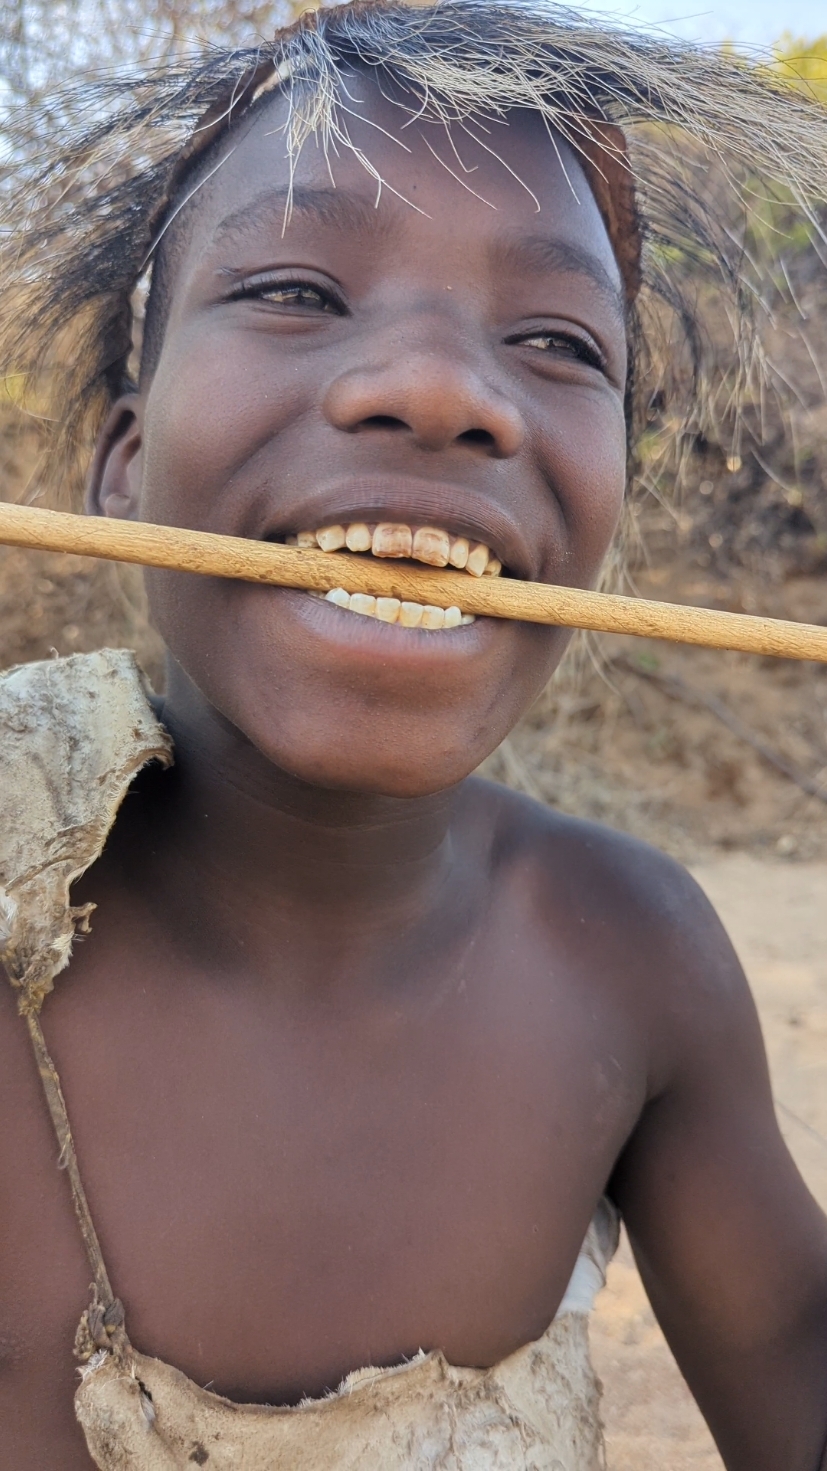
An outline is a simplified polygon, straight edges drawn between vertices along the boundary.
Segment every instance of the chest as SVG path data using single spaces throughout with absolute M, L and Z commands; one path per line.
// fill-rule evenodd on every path
M 86 1187 L 116 1293 L 125 1301 L 132 1341 L 233 1398 L 287 1402 L 334 1387 L 348 1370 L 441 1347 L 453 1363 L 485 1366 L 542 1333 L 557 1309 L 588 1221 L 635 1114 L 637 1071 L 612 1021 L 531 967 L 511 965 L 507 991 L 454 970 L 439 976 L 424 1005 L 403 993 L 355 1011 L 334 988 L 311 1007 L 177 967 L 173 971 L 133 946 L 128 956 L 102 944 L 96 956 L 71 969 L 43 1016 L 61 1076 Z M 13 1193 L 12 1234 L 16 1247 L 0 1308 L 17 1367 L 54 1360 L 71 1379 L 70 1338 L 87 1294 L 88 1274 L 26 1041 L 9 994 L 3 998 L 5 1068 L 1 1108 L 17 1122 L 0 1147 L 0 1182 Z M 22 1322 L 39 1323 L 39 1348 L 14 1333 Z

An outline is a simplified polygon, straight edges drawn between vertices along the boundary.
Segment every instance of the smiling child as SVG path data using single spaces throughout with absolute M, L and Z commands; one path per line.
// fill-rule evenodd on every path
M 557 813 L 471 776 L 536 697 L 565 653 L 566 631 L 419 607 L 148 571 L 151 612 L 169 650 L 166 693 L 150 705 L 128 655 L 106 652 L 11 671 L 0 689 L 4 758 L 1 907 L 7 972 L 0 1041 L 0 1462 L 19 1471 L 306 1468 L 597 1471 L 604 1453 L 586 1323 L 623 1215 L 652 1305 L 731 1471 L 815 1471 L 827 1465 L 827 1223 L 795 1170 L 777 1128 L 757 1017 L 739 964 L 715 916 L 686 872 L 642 843 Z M 53 201 L 28 278 L 76 325 L 74 399 L 100 426 L 86 498 L 89 513 L 304 544 L 586 588 L 597 579 L 623 509 L 634 401 L 635 325 L 646 224 L 622 124 L 671 113 L 663 97 L 728 64 L 642 42 L 611 70 L 607 38 L 547 11 L 451 2 L 433 11 L 371 5 L 323 11 L 254 54 L 193 63 L 164 105 L 195 122 L 188 146 L 150 157 L 163 106 L 138 90 L 130 123 L 147 145 L 129 185 L 110 175 L 92 200 L 79 172 L 68 225 Z M 150 252 L 153 265 L 138 378 L 130 382 L 127 302 Z M 811 116 L 731 68 L 731 108 L 762 98 L 776 120 Z M 95 134 L 99 158 L 124 155 L 117 116 Z M 92 1272 L 95 1288 L 76 1340 L 82 1375 L 73 1411 L 72 1343 Z M 91 915 L 43 1017 L 39 1007 Z M 72 279 L 60 231 L 77 231 Z

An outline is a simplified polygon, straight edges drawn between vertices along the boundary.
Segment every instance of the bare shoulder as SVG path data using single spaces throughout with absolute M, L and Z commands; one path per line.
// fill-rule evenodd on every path
M 694 1046 L 708 1058 L 711 1034 L 736 1036 L 752 1051 L 764 1055 L 754 1005 L 743 970 L 718 915 L 695 879 L 681 864 L 645 842 L 597 823 L 568 816 L 512 791 L 475 780 L 474 795 L 489 812 L 492 832 L 491 858 L 495 880 L 517 888 L 533 924 L 545 931 L 550 956 L 574 946 L 583 964 L 577 968 L 583 982 L 642 1022 L 650 1041 L 655 1073 L 663 1074 L 678 1057 L 686 1063 Z
M 715 912 L 697 882 L 683 865 L 644 841 L 596 822 L 563 814 L 513 790 L 473 777 L 468 783 L 470 802 L 489 810 L 487 824 L 492 836 L 491 858 L 503 870 L 517 863 L 536 886 L 537 899 L 544 908 L 552 896 L 556 903 L 562 887 L 568 902 L 592 918 L 598 908 L 610 923 L 616 906 L 621 905 L 623 926 L 656 926 L 665 934 L 672 932 L 684 941 L 700 922 L 715 923 Z

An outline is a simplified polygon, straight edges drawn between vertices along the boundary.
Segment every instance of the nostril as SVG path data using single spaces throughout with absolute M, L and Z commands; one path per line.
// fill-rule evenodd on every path
M 408 425 L 402 420 L 393 416 L 385 415 L 374 415 L 363 419 L 355 428 L 360 429 L 376 429 L 397 431 L 410 429 Z
M 481 446 L 487 449 L 496 449 L 496 441 L 494 435 L 487 431 L 482 429 L 477 428 L 465 431 L 458 436 L 459 441 L 468 444 Z

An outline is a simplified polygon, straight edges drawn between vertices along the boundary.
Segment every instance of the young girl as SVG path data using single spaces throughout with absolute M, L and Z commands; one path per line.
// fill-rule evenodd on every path
M 152 612 L 169 650 L 166 694 L 150 704 L 129 655 L 109 651 L 10 671 L 0 689 L 4 774 L 0 805 L 0 941 L 9 978 L 0 1026 L 0 1461 L 16 1471 L 325 1468 L 594 1471 L 604 1462 L 586 1319 L 623 1215 L 651 1302 L 731 1471 L 814 1471 L 827 1466 L 827 1224 L 793 1166 L 776 1126 L 759 1027 L 743 974 L 714 914 L 684 871 L 646 846 L 470 777 L 541 690 L 566 648 L 565 632 L 337 592 L 326 597 L 157 571 L 147 575 Z M 591 29 L 553 11 L 453 0 L 431 11 L 377 3 L 322 11 L 253 55 L 226 54 L 130 85 L 102 82 L 86 135 L 61 144 L 19 212 L 2 265 L 8 353 L 33 372 L 62 329 L 45 385 L 70 445 L 99 430 L 88 482 L 89 512 L 441 565 L 585 587 L 596 580 L 621 515 L 634 413 L 638 299 L 692 215 L 675 158 L 668 178 L 651 153 L 658 119 L 714 145 L 727 115 L 736 159 L 767 169 L 782 150 L 804 200 L 827 159 L 826 118 L 731 63 Z M 153 270 L 136 382 L 128 303 L 149 259 Z M 73 1410 L 72 1339 L 82 1366 Z

